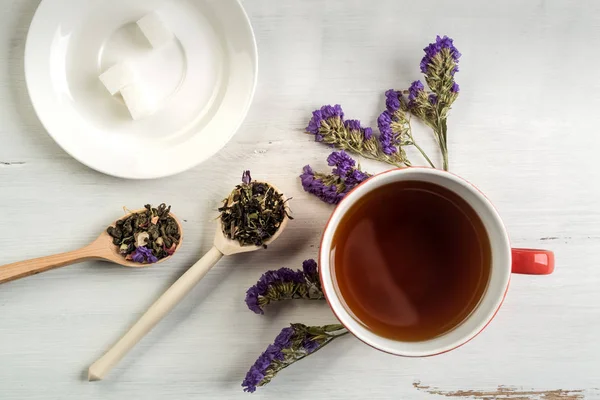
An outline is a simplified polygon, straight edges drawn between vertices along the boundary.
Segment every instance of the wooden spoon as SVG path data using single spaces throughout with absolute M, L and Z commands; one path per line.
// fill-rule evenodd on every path
M 104 230 L 97 239 L 90 244 L 78 250 L 9 264 L 0 267 L 0 284 L 33 275 L 53 269 L 89 260 L 103 260 L 118 264 L 127 267 L 137 268 L 146 267 L 164 262 L 172 256 L 164 258 L 153 264 L 144 264 L 126 260 L 119 252 L 117 246 L 112 243 L 113 238 Z M 183 238 L 183 231 L 180 223 L 174 215 L 170 214 L 175 220 L 178 225 L 181 236 L 179 243 L 175 251 L 177 251 L 181 245 Z M 139 210 L 126 215 L 122 219 L 126 218 L 131 214 L 145 211 Z M 113 228 L 117 221 L 112 224 Z
M 219 219 L 213 246 L 204 257 L 195 264 L 170 287 L 148 310 L 118 342 L 102 357 L 89 367 L 88 374 L 89 381 L 95 381 L 102 380 L 111 369 L 164 317 L 179 303 L 222 257 L 231 255 L 259 250 L 264 247 L 258 246 L 242 246 L 236 241 L 230 240 L 224 235 L 220 220 Z M 286 215 L 274 236 L 264 243 L 268 245 L 277 239 L 287 226 L 289 219 Z M 269 184 L 275 190 L 281 193 L 273 185 Z

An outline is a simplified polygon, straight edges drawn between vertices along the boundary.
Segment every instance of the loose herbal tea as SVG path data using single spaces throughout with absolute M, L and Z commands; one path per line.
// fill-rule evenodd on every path
M 238 241 L 243 246 L 262 246 L 267 247 L 265 243 L 275 235 L 285 218 L 292 218 L 288 215 L 286 203 L 283 196 L 267 183 L 252 181 L 250 171 L 244 171 L 242 178 L 242 184 L 237 186 L 232 192 L 228 198 L 224 199 L 223 206 L 219 209 L 223 232 L 227 238 Z
M 171 206 L 167 206 L 163 203 L 156 209 L 147 204 L 144 211 L 133 213 L 116 222 L 116 226 L 108 227 L 107 232 L 113 239 L 113 243 L 119 247 L 119 252 L 127 259 L 138 263 L 151 264 L 172 255 L 176 250 L 181 238 L 181 234 L 177 222 L 170 214 Z

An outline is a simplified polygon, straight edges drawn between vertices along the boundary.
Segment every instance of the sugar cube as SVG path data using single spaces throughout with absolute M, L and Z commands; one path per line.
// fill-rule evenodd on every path
M 114 95 L 118 92 L 124 87 L 133 83 L 135 79 L 134 74 L 129 64 L 125 62 L 121 62 L 111 67 L 106 71 L 102 74 L 101 74 L 99 78 L 109 92 Z
M 173 34 L 164 23 L 156 12 L 152 12 L 141 19 L 136 23 L 153 48 L 158 48 L 163 46 L 174 39 L 174 35 Z
M 137 84 L 131 84 L 121 89 L 121 94 L 131 115 L 134 120 L 138 120 L 151 115 L 156 112 L 156 102 L 149 96 L 141 85 Z

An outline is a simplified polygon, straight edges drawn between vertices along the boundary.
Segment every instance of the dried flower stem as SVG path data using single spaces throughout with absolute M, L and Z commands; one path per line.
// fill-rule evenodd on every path
M 447 137 L 447 126 L 446 119 L 440 119 L 441 131 L 442 142 L 442 146 L 441 150 L 443 159 L 443 169 L 448 172 L 449 166 L 449 158 L 448 154 Z
M 410 144 L 412 144 L 421 154 L 432 168 L 436 168 L 434 164 L 423 149 L 418 145 L 412 133 L 412 127 L 410 117 L 408 117 L 407 120 L 408 129 L 407 130 L 407 135 L 409 136 L 410 140 Z
M 430 159 L 422 148 L 415 142 L 413 142 L 413 146 L 419 151 L 426 160 L 428 163 L 432 168 L 436 168 L 432 161 Z

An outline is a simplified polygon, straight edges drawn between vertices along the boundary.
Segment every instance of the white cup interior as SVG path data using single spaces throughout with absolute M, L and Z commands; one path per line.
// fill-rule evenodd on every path
M 503 224 L 496 210 L 485 196 L 470 183 L 450 173 L 428 168 L 408 168 L 389 171 L 371 178 L 353 191 L 340 203 L 333 213 L 324 233 L 320 253 L 320 269 L 323 288 L 332 309 L 343 325 L 358 338 L 367 344 L 382 351 L 401 356 L 416 357 L 435 355 L 451 350 L 467 342 L 484 329 L 494 316 L 502 303 L 508 287 L 511 271 L 511 252 L 509 239 Z M 419 181 L 432 183 L 447 188 L 460 196 L 472 207 L 482 220 L 490 240 L 492 261 L 489 283 L 479 304 L 467 319 L 452 330 L 434 339 L 417 342 L 404 342 L 382 337 L 372 332 L 354 318 L 344 305 L 335 282 L 330 263 L 330 252 L 333 238 L 340 222 L 347 211 L 363 196 L 374 189 L 399 181 Z

